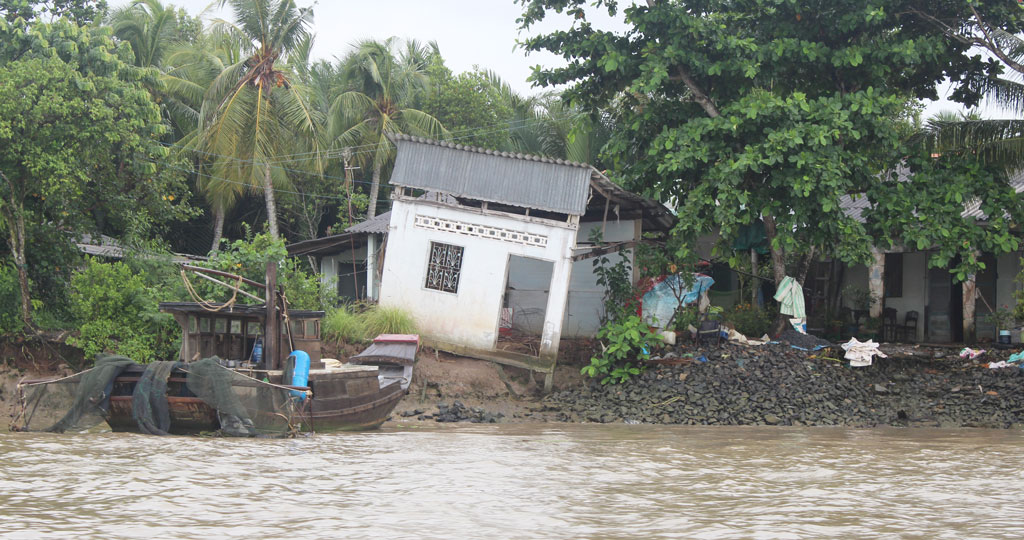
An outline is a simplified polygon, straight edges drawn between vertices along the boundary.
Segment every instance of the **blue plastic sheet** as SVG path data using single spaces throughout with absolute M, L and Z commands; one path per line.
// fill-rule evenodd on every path
M 677 308 L 680 307 L 680 302 L 677 298 L 677 292 L 681 292 L 683 306 L 696 302 L 702 293 L 710 289 L 714 282 L 711 277 L 703 274 L 693 274 L 693 283 L 687 288 L 684 278 L 678 274 L 673 274 L 664 277 L 654 284 L 650 290 L 642 296 L 642 316 L 645 321 L 655 326 L 661 326 L 668 322 Z

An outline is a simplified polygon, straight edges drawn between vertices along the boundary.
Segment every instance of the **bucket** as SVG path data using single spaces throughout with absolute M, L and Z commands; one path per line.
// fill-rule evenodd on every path
M 1011 334 L 1010 330 L 999 330 L 998 339 L 998 343 L 1003 344 L 1009 345 L 1011 342 Z

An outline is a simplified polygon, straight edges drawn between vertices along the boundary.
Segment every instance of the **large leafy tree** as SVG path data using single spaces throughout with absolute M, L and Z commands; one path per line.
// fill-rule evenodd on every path
M 500 85 L 494 84 L 492 75 L 484 72 L 466 72 L 453 76 L 447 68 L 435 69 L 433 90 L 423 99 L 423 110 L 435 118 L 447 128 L 452 138 L 460 143 L 492 149 L 505 149 L 509 139 L 508 124 L 512 116 L 512 107 Z
M 72 233 L 137 230 L 188 215 L 187 196 L 181 174 L 164 165 L 168 152 L 157 143 L 166 128 L 144 84 L 154 73 L 132 67 L 130 47 L 117 47 L 108 29 L 77 26 L 65 20 L 50 24 L 0 21 L 0 225 L 18 274 L 21 296 L 21 315 L 28 325 L 32 320 L 30 277 L 53 269 L 29 269 L 26 251 L 34 238 L 53 238 Z
M 55 20 L 62 17 L 67 18 L 81 25 L 88 24 L 101 18 L 107 7 L 107 2 L 103 0 L 0 0 L 0 14 L 9 22 L 13 22 L 19 18 L 29 21 L 44 17 L 50 20 Z
M 333 103 L 329 124 L 331 139 L 337 147 L 358 149 L 353 155 L 354 159 L 372 170 L 367 218 L 375 216 L 382 173 L 394 163 L 395 146 L 386 136 L 391 133 L 401 133 L 436 138 L 444 137 L 448 132 L 436 118 L 411 106 L 419 93 L 425 93 L 430 83 L 425 62 L 431 55 L 420 47 L 409 47 L 398 51 L 398 42 L 394 37 L 383 41 L 368 40 L 358 44 L 355 50 L 343 60 L 342 68 L 348 90 L 340 94 Z
M 612 107 L 620 126 L 605 152 L 617 165 L 617 177 L 628 185 L 677 204 L 679 223 L 675 232 L 686 239 L 716 228 L 728 239 L 743 225 L 762 219 L 769 239 L 774 276 L 778 284 L 788 272 L 801 281 L 812 258 L 824 252 L 847 262 L 865 261 L 878 228 L 861 223 L 839 207 L 842 196 L 865 193 L 870 197 L 911 197 L 910 190 L 873 190 L 879 182 L 899 182 L 895 175 L 880 174 L 892 169 L 914 149 L 906 146 L 897 127 L 908 98 L 936 98 L 935 85 L 948 76 L 959 82 L 988 76 L 998 69 L 996 63 L 968 53 L 970 45 L 946 38 L 938 29 L 909 12 L 919 3 L 913 0 L 652 0 L 623 10 L 629 29 L 621 34 L 596 29 L 587 20 L 584 0 L 524 0 L 524 28 L 542 19 L 550 11 L 568 12 L 575 20 L 571 28 L 527 39 L 526 50 L 556 52 L 568 61 L 568 67 L 537 70 L 534 78 L 542 85 L 572 84 L 566 97 L 589 110 Z M 931 2 L 942 16 L 957 16 L 956 2 Z M 979 91 L 963 84 L 956 95 L 966 102 L 977 102 Z M 987 177 L 994 189 L 1008 190 L 1004 179 Z M 892 204 L 888 199 L 872 199 L 872 206 Z M 597 2 L 616 12 L 616 2 Z
M 320 148 L 318 127 L 319 123 L 304 91 L 284 68 L 283 57 L 307 37 L 314 12 L 309 8 L 298 8 L 293 0 L 222 0 L 221 6 L 230 4 L 235 16 L 235 23 L 221 21 L 220 25 L 236 35 L 244 37 L 249 53 L 245 59 L 227 67 L 212 83 L 206 94 L 200 119 L 201 138 L 198 145 L 204 155 L 216 160 L 211 168 L 215 177 L 259 186 L 264 196 L 270 235 L 279 238 L 275 189 L 289 184 L 287 169 L 274 166 L 293 147 L 292 142 L 297 138 L 305 138 L 318 157 Z

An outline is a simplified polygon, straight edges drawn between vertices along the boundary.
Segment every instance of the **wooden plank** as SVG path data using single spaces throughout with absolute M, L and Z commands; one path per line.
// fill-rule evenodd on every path
M 571 260 L 575 262 L 592 258 L 610 253 L 632 248 L 639 244 L 639 241 L 634 240 L 632 241 L 618 242 L 601 247 L 592 249 L 585 253 L 574 255 Z
M 475 359 L 488 361 L 507 366 L 520 368 L 542 373 L 553 373 L 556 363 L 556 359 L 546 359 L 508 351 L 484 350 L 427 338 L 423 338 L 423 342 L 427 346 L 446 352 Z

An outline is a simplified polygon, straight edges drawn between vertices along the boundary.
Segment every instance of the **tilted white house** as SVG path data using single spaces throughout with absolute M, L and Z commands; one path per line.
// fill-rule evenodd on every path
M 675 217 L 661 204 L 625 191 L 589 165 L 518 154 L 512 154 L 406 136 L 396 135 L 397 157 L 390 183 L 395 186 L 379 293 L 380 304 L 399 306 L 413 314 L 426 343 L 440 349 L 548 373 L 548 387 L 563 333 L 591 336 L 597 329 L 604 291 L 596 283 L 589 257 L 600 252 L 587 242 L 591 229 L 603 229 L 605 241 L 627 249 L 640 240 L 643 232 L 667 231 Z M 502 326 L 540 334 L 536 356 L 499 349 Z

